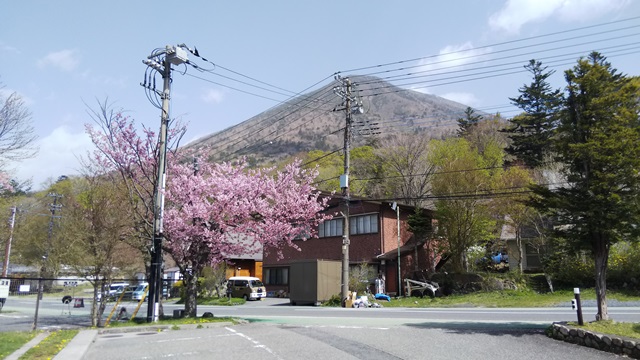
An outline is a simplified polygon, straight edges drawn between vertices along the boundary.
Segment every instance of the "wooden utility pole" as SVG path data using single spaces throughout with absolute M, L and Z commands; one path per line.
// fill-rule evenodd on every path
M 7 277 L 9 264 L 9 260 L 11 248 L 15 220 L 17 209 L 14 205 L 11 209 L 11 215 L 9 223 L 9 228 L 10 232 L 8 240 L 5 247 L 5 255 L 3 264 L 2 277 Z
M 48 234 L 46 247 L 45 252 L 42 258 L 42 266 L 40 271 L 40 275 L 38 281 L 38 287 L 36 303 L 36 307 L 34 317 L 34 321 L 32 326 L 32 330 L 35 331 L 37 328 L 38 317 L 40 301 L 42 297 L 43 293 L 43 275 L 46 275 L 46 266 L 49 261 L 49 257 L 51 248 L 51 244 L 53 233 L 54 219 L 60 216 L 55 215 L 56 210 L 60 209 L 62 205 L 58 205 L 57 200 L 63 196 L 55 193 L 51 193 L 47 195 L 54 198 L 53 204 L 50 204 L 50 210 L 51 214 L 48 229 Z

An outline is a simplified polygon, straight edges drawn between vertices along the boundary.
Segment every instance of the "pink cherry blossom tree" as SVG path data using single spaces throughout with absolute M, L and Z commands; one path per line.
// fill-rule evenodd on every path
M 281 172 L 271 169 L 251 170 L 243 163 L 232 165 L 227 163 L 217 164 L 204 163 L 196 175 L 189 165 L 171 161 L 170 174 L 167 186 L 167 207 L 164 220 L 166 241 L 165 246 L 180 268 L 186 287 L 185 311 L 188 316 L 196 316 L 197 279 L 204 267 L 225 261 L 231 255 L 239 255 L 261 249 L 263 245 L 279 250 L 284 246 L 297 247 L 293 240 L 315 236 L 318 224 L 330 217 L 321 213 L 326 206 L 326 198 L 320 199 L 320 193 L 311 185 L 317 175 L 316 171 L 302 170 L 299 161 L 289 164 Z
M 194 155 L 178 149 L 176 144 L 168 155 L 168 170 L 164 216 L 164 250 L 172 256 L 183 274 L 186 290 L 185 312 L 189 316 L 196 316 L 197 279 L 204 267 L 225 261 L 230 257 L 252 252 L 264 245 L 278 252 L 285 246 L 297 247 L 292 240 L 316 237 L 318 224 L 331 217 L 322 213 L 327 205 L 328 197 L 320 198 L 320 193 L 312 184 L 318 170 L 302 170 L 299 161 L 286 165 L 283 170 L 268 169 L 249 169 L 246 163 L 232 164 L 227 163 L 217 164 L 203 162 L 197 175 L 188 163 L 180 160 Z M 105 173 L 116 173 L 123 179 L 131 196 L 130 205 L 139 218 L 141 236 L 150 241 L 152 233 L 153 211 L 153 193 L 158 154 L 157 137 L 153 131 L 143 128 L 143 137 L 139 136 L 133 120 L 109 110 L 105 101 L 100 112 L 92 113 L 100 128 L 87 125 L 87 131 L 97 148 L 92 158 L 105 169 Z M 170 143 L 183 135 L 186 128 L 175 124 L 168 135 Z
M 107 99 L 103 102 L 98 102 L 98 109 L 90 109 L 88 112 L 94 124 L 86 124 L 85 128 L 96 148 L 88 159 L 102 169 L 103 176 L 117 176 L 125 187 L 124 191 L 128 194 L 129 206 L 135 218 L 135 227 L 127 238 L 132 240 L 130 244 L 141 251 L 148 267 L 150 261 L 149 242 L 153 235 L 154 201 L 154 190 L 157 179 L 157 161 L 159 150 L 157 133 L 149 128 L 141 126 L 139 130 L 133 119 L 124 115 L 122 110 L 115 110 Z M 186 130 L 186 126 L 177 121 L 173 121 L 168 134 L 168 151 L 175 151 L 178 147 L 180 141 Z

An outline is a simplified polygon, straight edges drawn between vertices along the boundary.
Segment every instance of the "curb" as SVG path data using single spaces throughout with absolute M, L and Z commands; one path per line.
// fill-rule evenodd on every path
M 602 351 L 630 357 L 636 359 L 640 359 L 640 341 L 616 335 L 603 334 L 570 326 L 565 322 L 556 322 L 551 325 L 548 332 L 548 336 L 557 340 L 575 344 L 592 348 Z
M 105 334 L 130 333 L 131 332 L 155 332 L 169 330 L 194 329 L 211 328 L 213 327 L 230 326 L 234 325 L 234 323 L 225 321 L 223 322 L 217 322 L 193 324 L 160 325 L 153 325 L 133 326 L 127 327 L 107 328 L 103 328 L 96 330 L 100 335 Z
M 56 360 L 74 360 L 81 359 L 85 354 L 98 335 L 137 332 L 155 332 L 171 330 L 178 331 L 182 329 L 202 329 L 226 326 L 233 326 L 234 322 L 218 322 L 195 324 L 165 325 L 133 326 L 129 327 L 109 328 L 82 330 L 57 354 L 52 358 Z M 29 350 L 37 345 L 49 335 L 49 332 L 41 332 L 35 337 L 16 351 L 6 357 L 5 360 L 17 360 Z M 238 325 L 243 322 L 237 322 Z
M 54 359 L 61 360 L 67 360 L 65 359 L 74 360 L 81 359 L 87 351 L 90 345 L 95 339 L 98 333 L 98 330 L 81 330 L 59 353 L 54 356 Z

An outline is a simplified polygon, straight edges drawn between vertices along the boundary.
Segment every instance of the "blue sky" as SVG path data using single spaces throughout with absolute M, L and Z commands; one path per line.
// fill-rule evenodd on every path
M 501 76 L 480 74 L 498 61 L 525 64 L 527 59 L 563 55 L 572 65 L 578 57 L 600 49 L 619 70 L 630 75 L 638 75 L 640 53 L 631 48 L 640 41 L 640 19 L 629 19 L 640 15 L 640 0 L 537 0 L 365 1 L 189 1 L 56 1 L 12 1 L 2 3 L 0 11 L 0 77 L 5 93 L 16 92 L 23 97 L 32 115 L 40 150 L 38 156 L 4 169 L 20 180 L 31 179 L 36 190 L 49 179 L 79 173 L 78 157 L 93 147 L 84 132 L 84 124 L 91 122 L 85 103 L 94 108 L 108 97 L 116 107 L 125 109 L 137 122 L 153 128 L 159 127 L 159 110 L 148 101 L 141 85 L 146 67 L 142 62 L 154 49 L 182 43 L 197 48 L 201 56 L 218 65 L 212 72 L 199 73 L 190 68 L 184 76 L 174 71 L 170 116 L 183 118 L 189 125 L 186 141 L 225 129 L 286 100 L 288 94 L 298 92 L 324 79 L 325 86 L 335 72 L 351 75 L 370 73 L 377 69 L 400 75 L 404 67 L 412 67 L 411 72 L 435 70 L 441 65 L 476 71 L 477 76 L 459 80 L 445 76 L 443 81 L 417 84 L 407 80 L 405 87 L 445 97 L 488 112 L 500 111 L 506 116 L 515 115 L 507 97 L 516 97 L 518 88 L 530 80 L 526 72 L 504 70 Z M 553 85 L 562 86 L 562 71 L 572 66 L 560 61 Z M 208 66 L 199 59 L 190 57 L 199 65 Z

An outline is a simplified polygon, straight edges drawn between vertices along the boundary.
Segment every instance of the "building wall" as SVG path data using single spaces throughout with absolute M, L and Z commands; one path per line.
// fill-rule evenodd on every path
M 397 216 L 396 211 L 392 210 L 390 206 L 381 206 L 380 208 L 382 221 L 383 225 L 381 227 L 382 231 L 382 242 L 383 240 L 382 249 L 382 253 L 384 253 L 397 249 L 398 245 L 397 227 Z M 409 216 L 413 211 L 408 209 L 409 208 L 402 207 L 400 211 L 400 246 L 404 245 L 413 235 L 408 229 L 407 221 Z
M 299 240 L 293 241 L 301 250 L 297 250 L 291 247 L 286 247 L 282 249 L 283 258 L 278 260 L 276 252 L 273 248 L 265 251 L 264 260 L 264 266 L 288 264 L 290 261 L 316 259 L 333 260 L 342 260 L 342 236 L 336 236 L 313 239 L 309 239 L 305 241 Z M 381 253 L 380 242 L 380 233 L 373 233 L 375 234 L 350 235 L 349 257 L 351 263 L 359 263 L 363 261 L 370 261 Z
M 227 278 L 234 276 L 250 276 L 255 277 L 262 278 L 262 262 L 256 261 L 252 259 L 234 259 L 236 260 L 231 260 L 229 265 L 228 265 L 225 273 Z
M 350 235 L 349 258 L 351 266 L 366 262 L 379 269 L 386 279 L 386 292 L 397 293 L 401 284 L 398 284 L 397 275 L 397 258 L 386 260 L 384 266 L 377 256 L 398 249 L 397 222 L 396 211 L 386 202 L 353 201 L 350 206 L 350 215 L 354 216 L 373 213 L 378 214 L 378 232 L 372 234 Z M 279 258 L 275 249 L 265 247 L 263 259 L 265 268 L 286 267 L 293 261 L 318 259 L 329 260 L 342 260 L 342 235 L 338 236 L 294 241 L 299 250 L 286 246 L 281 249 L 282 257 Z M 408 216 L 414 212 L 412 207 L 402 206 L 400 212 L 401 246 L 407 243 L 413 235 L 408 229 L 407 222 Z M 416 261 L 414 251 L 409 254 L 403 253 L 401 263 L 401 278 L 407 277 L 414 269 Z M 421 268 L 427 268 L 427 255 L 423 248 L 419 253 L 417 261 Z M 288 291 L 288 285 L 267 285 L 267 291 Z M 331 210 L 337 212 L 341 210 L 342 206 L 337 206 Z
M 339 236 L 309 239 L 305 241 L 301 240 L 294 240 L 294 244 L 300 248 L 300 251 L 290 247 L 285 247 L 281 249 L 283 257 L 279 261 L 275 249 L 266 249 L 263 258 L 265 266 L 279 265 L 286 264 L 290 261 L 297 260 L 319 259 L 332 260 L 342 260 L 342 235 Z M 370 261 L 383 252 L 382 245 L 383 220 L 379 218 L 379 228 L 377 233 L 356 235 L 350 235 L 349 257 L 351 263 L 359 263 L 363 261 Z M 380 212 L 380 204 L 370 202 L 358 201 L 353 201 L 350 206 L 350 217 L 360 215 Z M 342 207 L 337 207 L 335 211 L 340 211 Z
M 540 254 L 534 252 L 527 246 L 531 240 L 527 239 L 522 239 L 522 269 L 525 271 L 534 271 L 541 270 L 541 265 Z M 517 244 L 515 240 L 506 240 L 507 247 L 507 251 L 509 256 L 509 269 L 512 271 L 518 269 L 518 262 L 520 259 L 519 257 Z M 530 263 L 529 260 L 536 260 Z

